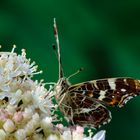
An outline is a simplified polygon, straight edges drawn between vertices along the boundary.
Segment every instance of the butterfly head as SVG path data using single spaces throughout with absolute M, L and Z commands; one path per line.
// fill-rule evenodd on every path
M 64 78 L 60 78 L 55 86 L 55 90 L 56 92 L 57 98 L 66 92 L 70 85 L 70 83 L 66 77 L 62 77 Z

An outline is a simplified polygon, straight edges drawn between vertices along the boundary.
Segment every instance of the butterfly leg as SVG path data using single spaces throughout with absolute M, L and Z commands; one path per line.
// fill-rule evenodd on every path
M 72 125 L 76 125 L 75 124 L 73 120 L 73 110 L 71 106 L 70 109 L 70 115 L 71 113 L 70 117 L 71 116 L 70 120 L 71 120 Z
M 65 97 L 66 95 L 66 93 L 64 93 L 58 104 L 59 107 Z
M 72 107 L 65 105 L 67 104 L 63 104 L 61 105 L 65 108 L 63 110 L 64 116 L 69 116 L 65 119 L 73 125 L 75 125 L 73 119 L 73 111 Z

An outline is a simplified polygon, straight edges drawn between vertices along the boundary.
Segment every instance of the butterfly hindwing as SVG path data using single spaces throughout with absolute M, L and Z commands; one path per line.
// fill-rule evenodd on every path
M 68 90 L 70 92 L 75 92 L 80 93 L 86 96 L 93 98 L 97 100 L 101 103 L 105 105 L 111 106 L 115 106 L 115 105 L 120 107 L 122 106 L 131 98 L 138 95 L 140 91 L 140 83 L 139 81 L 132 78 L 127 78 L 123 77 L 121 78 L 113 78 L 97 80 L 94 80 L 82 83 L 70 86 Z
M 91 126 L 95 128 L 98 128 L 100 125 L 108 123 L 111 119 L 111 114 L 108 109 L 98 102 L 91 98 L 87 96 L 85 96 L 79 93 L 75 92 L 71 92 L 70 94 L 69 92 L 69 100 L 70 98 L 69 107 L 70 105 L 72 109 L 72 113 L 71 114 L 67 114 L 67 116 L 72 116 L 72 118 L 71 122 L 75 124 L 78 124 L 83 126 L 87 126 L 87 125 Z

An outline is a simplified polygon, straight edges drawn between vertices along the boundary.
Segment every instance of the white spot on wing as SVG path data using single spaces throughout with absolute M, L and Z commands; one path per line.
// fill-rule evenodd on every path
M 110 85 L 111 89 L 115 90 L 116 88 L 116 83 L 115 85 L 116 78 L 110 78 L 109 80 L 108 78 L 109 87 Z
M 98 85 L 97 87 L 96 81 L 93 81 L 95 88 L 98 89 Z M 91 81 L 91 83 L 92 83 L 92 82 Z
M 128 96 L 130 97 L 127 97 L 124 101 L 125 105 L 131 98 L 132 100 L 133 96 Z
M 100 95 L 98 99 L 101 100 L 105 98 L 106 91 L 101 90 L 99 94 Z
M 126 89 L 121 89 L 122 92 L 126 92 Z
M 81 112 L 83 113 L 87 113 L 93 110 L 88 108 L 83 108 Z
M 127 79 L 122 80 L 126 83 L 127 83 Z

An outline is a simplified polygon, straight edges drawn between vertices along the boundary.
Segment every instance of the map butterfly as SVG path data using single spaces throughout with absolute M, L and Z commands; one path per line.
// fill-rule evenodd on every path
M 55 92 L 56 92 L 55 96 L 58 103 L 58 105 L 63 114 L 69 121 L 72 125 L 90 126 L 96 128 L 97 128 L 102 125 L 108 123 L 111 119 L 111 115 L 110 111 L 106 108 L 107 106 L 114 107 L 114 106 L 123 107 L 126 103 L 127 101 L 136 96 L 139 95 L 140 89 L 140 81 L 132 78 L 127 77 L 113 78 L 101 79 L 97 80 L 93 80 L 73 85 L 72 86 L 69 82 L 69 78 L 76 74 L 80 72 L 80 70 L 79 70 L 74 74 L 68 77 L 68 78 L 64 77 L 63 72 L 61 61 L 59 42 L 59 40 L 58 35 L 55 18 L 54 21 L 54 34 L 56 39 L 57 49 L 57 53 L 59 65 L 59 79 L 57 83 L 54 87 Z

